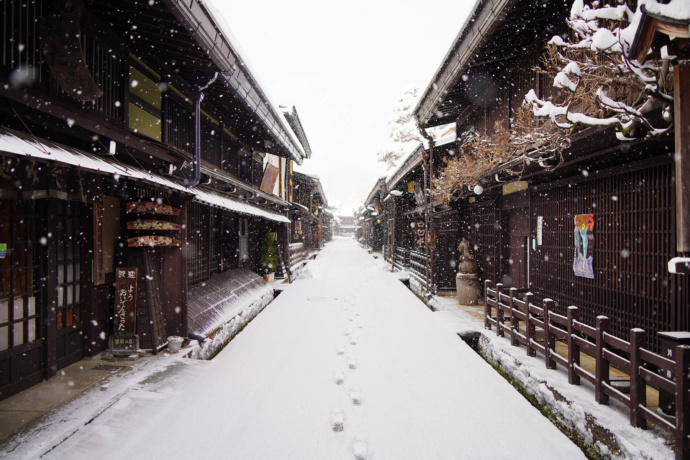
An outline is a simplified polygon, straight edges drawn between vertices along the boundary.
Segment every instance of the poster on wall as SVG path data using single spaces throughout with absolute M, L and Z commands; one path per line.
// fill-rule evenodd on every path
M 581 214 L 575 216 L 574 223 L 574 228 L 575 250 L 573 268 L 575 276 L 594 279 L 593 264 L 593 248 L 594 236 L 593 234 L 594 220 L 593 214 Z

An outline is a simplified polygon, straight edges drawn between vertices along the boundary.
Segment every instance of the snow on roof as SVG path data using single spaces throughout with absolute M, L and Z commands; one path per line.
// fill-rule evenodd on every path
M 438 147 L 452 143 L 457 140 L 457 135 L 456 122 L 446 124 L 432 127 L 425 130 L 432 138 L 436 147 Z M 429 141 L 424 138 L 423 143 L 425 150 L 429 150 Z
M 25 134 L 4 128 L 0 128 L 0 152 L 4 152 L 33 159 L 50 161 L 78 167 L 85 170 L 110 175 L 117 179 L 122 176 L 143 181 L 181 192 L 193 194 L 195 192 L 174 181 L 158 175 L 129 166 L 109 161 L 92 154 L 46 140 L 32 137 Z
M 264 218 L 278 222 L 287 223 L 292 222 L 288 218 L 280 214 L 268 211 L 246 203 L 235 200 L 220 194 L 214 191 L 206 190 L 200 188 L 196 188 L 192 191 L 195 193 L 195 199 L 202 202 L 242 214 L 251 215 Z
M 681 22 L 690 21 L 690 3 L 686 0 L 672 0 L 666 4 L 661 3 L 655 0 L 644 0 L 639 2 L 641 7 L 642 3 L 646 11 L 649 13 L 675 20 Z
M 188 26 L 198 31 L 193 36 L 198 43 L 207 50 L 213 50 L 217 48 L 219 39 L 225 41 L 238 62 L 234 62 L 234 57 L 223 54 L 221 58 L 217 54 L 209 53 L 210 58 L 219 66 L 222 76 L 255 113 L 267 126 L 296 162 L 301 164 L 306 155 L 299 141 L 292 130 L 286 125 L 286 121 L 274 104 L 268 94 L 265 86 L 261 84 L 255 73 L 251 69 L 247 57 L 247 53 L 243 52 L 236 37 L 232 34 L 223 14 L 213 0 L 190 4 L 183 2 L 174 2 L 174 7 L 183 12 L 185 17 L 191 16 Z M 216 29 L 215 36 L 206 36 L 199 33 L 201 22 L 195 15 L 200 15 L 199 6 Z
M 199 201 L 243 214 L 252 215 L 279 222 L 290 223 L 288 218 L 279 214 L 264 210 L 250 204 L 237 201 L 217 193 L 197 188 L 190 189 L 170 179 L 135 168 L 103 159 L 95 155 L 49 141 L 41 139 L 33 138 L 25 134 L 0 128 L 0 151 L 20 156 L 41 160 L 47 160 L 78 167 L 82 169 L 103 174 L 109 174 L 116 178 L 125 177 L 161 186 L 167 189 L 193 195 Z

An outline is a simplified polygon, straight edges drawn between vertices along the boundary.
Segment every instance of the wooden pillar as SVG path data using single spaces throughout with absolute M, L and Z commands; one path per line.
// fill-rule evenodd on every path
M 678 252 L 690 252 L 690 116 L 690 64 L 682 64 L 674 66 L 674 107 L 675 129 L 675 151 L 676 220 L 676 229 L 677 235 L 676 244 Z

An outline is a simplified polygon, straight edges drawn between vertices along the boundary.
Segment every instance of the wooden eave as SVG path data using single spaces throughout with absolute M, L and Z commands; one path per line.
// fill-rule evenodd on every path
M 89 0 L 89 14 L 110 27 L 131 52 L 141 60 L 154 66 L 164 79 L 176 85 L 190 97 L 196 82 L 201 80 L 208 70 L 219 72 L 219 79 L 204 91 L 205 98 L 202 108 L 215 116 L 232 131 L 244 136 L 244 141 L 253 148 L 283 157 L 291 158 L 301 164 L 302 156 L 300 149 L 287 132 L 289 128 L 280 121 L 280 116 L 271 106 L 267 98 L 249 71 L 243 64 L 239 55 L 216 26 L 213 19 L 199 1 L 194 0 L 185 2 L 174 0 L 155 1 L 151 6 L 148 2 L 98 2 L 94 0 Z
M 565 1 L 559 0 L 545 3 L 538 0 L 480 0 L 417 105 L 413 114 L 423 127 L 435 126 L 451 122 L 483 95 L 488 84 L 492 83 L 497 85 L 500 75 L 507 71 L 515 61 L 526 54 L 537 53 L 549 37 L 556 33 L 555 24 L 563 24 L 569 10 Z
M 674 43 L 675 53 L 684 50 L 687 56 L 688 40 L 690 37 L 690 22 L 661 16 L 647 12 L 642 4 L 641 9 L 642 15 L 632 44 L 629 53 L 630 58 L 643 64 L 648 57 L 658 55 L 658 51 L 657 40 L 668 42 L 668 37 L 675 37 Z

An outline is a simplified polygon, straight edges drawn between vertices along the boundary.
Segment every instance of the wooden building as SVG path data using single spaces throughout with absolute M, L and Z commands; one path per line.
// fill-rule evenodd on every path
M 293 162 L 301 164 L 306 155 L 304 132 L 293 132 L 283 114 L 271 104 L 212 13 L 199 1 L 180 2 L 175 0 L 100 2 L 91 0 L 72 2 L 5 0 L 0 6 L 4 20 L 0 35 L 2 49 L 0 71 L 0 399 L 55 375 L 62 367 L 108 348 L 108 338 L 122 328 L 139 336 L 139 348 L 155 352 L 166 344 L 167 335 L 188 335 L 187 290 L 232 269 L 258 269 L 257 247 L 266 231 L 278 232 L 280 241 L 289 241 L 288 177 Z M 136 301 L 136 313 L 118 309 L 123 300 L 114 286 L 120 273 L 131 288 L 127 302 Z
M 467 190 L 446 210 L 434 205 L 434 216 L 445 211 L 456 216 L 455 241 L 464 237 L 470 240 L 479 264 L 481 278 L 534 293 L 535 302 L 553 298 L 557 312 L 564 315 L 569 305 L 579 306 L 583 322 L 593 325 L 598 314 L 611 317 L 614 335 L 627 338 L 631 328 L 644 328 L 653 342 L 649 345 L 657 348 L 656 333 L 660 331 L 689 331 L 690 279 L 667 272 L 667 262 L 674 257 L 688 254 L 676 249 L 677 189 L 674 183 L 674 137 L 619 142 L 612 129 L 588 128 L 575 134 L 558 167 L 546 169 L 535 162 L 505 163 L 483 177 L 480 195 Z M 542 97 L 552 89 L 534 69 L 549 38 L 563 30 L 570 5 L 563 2 L 484 0 L 478 2 L 415 108 L 415 118 L 425 128 L 456 122 L 459 140 L 474 132 L 491 135 L 497 122 L 508 126 L 530 88 Z M 586 219 L 589 266 L 578 267 L 574 234 L 578 219 Z M 438 227 L 434 236 L 438 252 Z
M 290 199 L 292 224 L 290 234 L 291 267 L 311 257 L 324 246 L 324 220 L 329 226 L 331 219 L 325 211 L 328 203 L 319 178 L 305 173 L 293 171 L 290 177 Z M 330 234 L 328 228 L 325 233 Z

